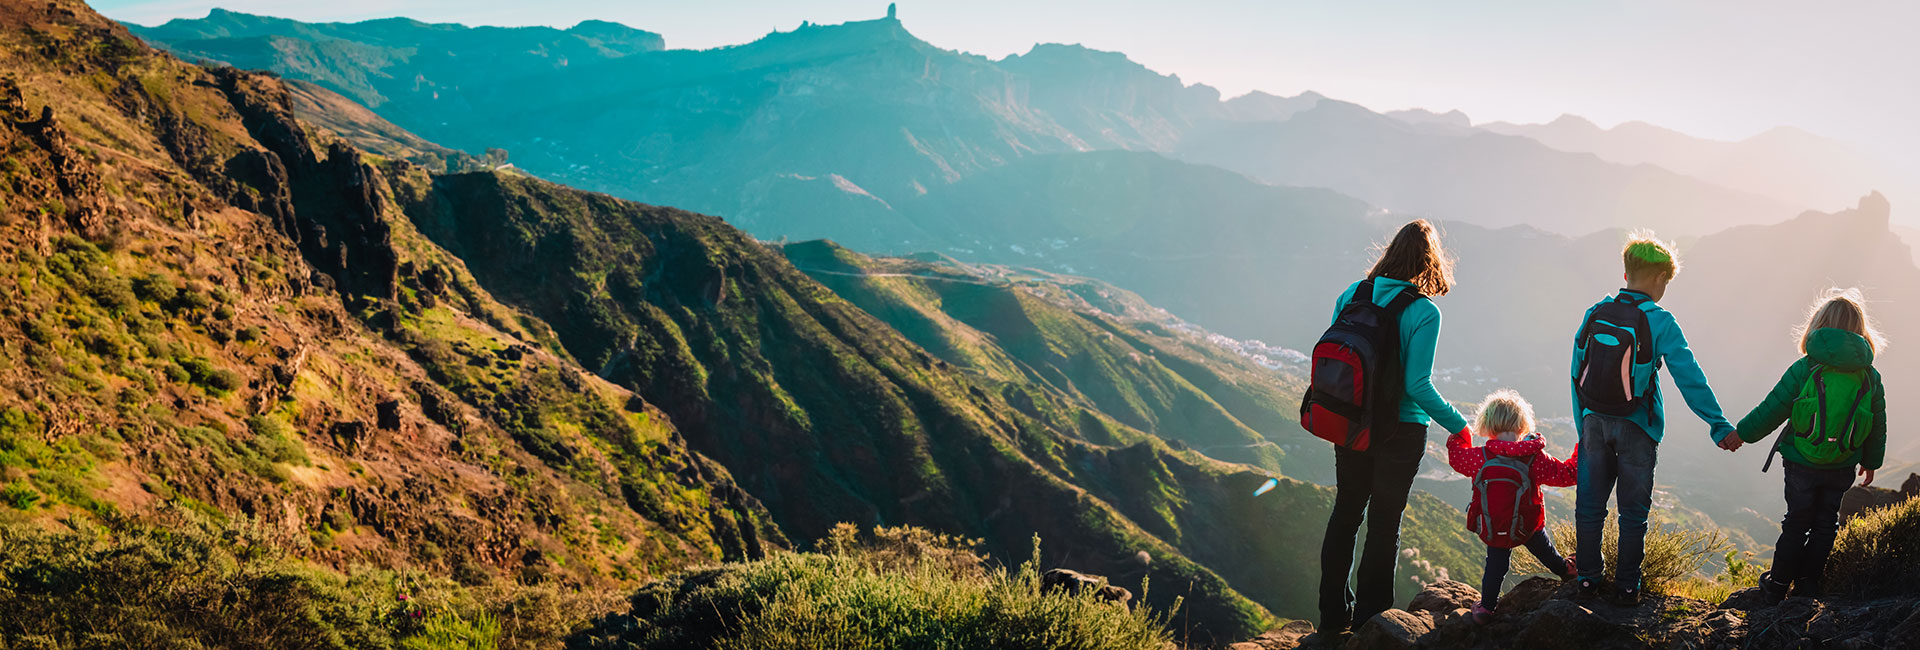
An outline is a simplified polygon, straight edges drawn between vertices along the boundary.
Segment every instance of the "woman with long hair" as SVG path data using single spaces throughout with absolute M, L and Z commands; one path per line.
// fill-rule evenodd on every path
M 1337 636 L 1392 607 L 1401 517 L 1426 448 L 1428 427 L 1436 422 L 1449 433 L 1467 430 L 1467 420 L 1437 391 L 1432 380 L 1434 354 L 1441 328 L 1441 314 L 1430 298 L 1446 295 L 1452 286 L 1452 260 L 1442 247 L 1438 232 L 1428 221 L 1418 220 L 1401 227 L 1369 272 L 1373 296 L 1355 296 L 1363 282 L 1356 282 L 1336 301 L 1335 320 L 1351 300 L 1369 300 L 1384 307 L 1405 291 L 1419 295 L 1401 314 L 1399 323 L 1400 363 L 1393 364 L 1404 370 L 1404 390 L 1398 408 L 1398 421 L 1376 433 L 1364 452 L 1336 446 L 1336 495 L 1323 543 L 1320 594 L 1321 632 Z M 1349 587 L 1355 541 L 1364 515 L 1368 528 L 1365 545 L 1360 554 L 1358 570 Z

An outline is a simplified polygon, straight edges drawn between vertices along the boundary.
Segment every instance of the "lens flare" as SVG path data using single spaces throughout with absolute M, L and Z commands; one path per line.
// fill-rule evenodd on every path
M 1269 478 L 1256 490 L 1254 491 L 1253 495 L 1257 497 L 1266 493 L 1277 487 L 1279 481 L 1275 478 Z

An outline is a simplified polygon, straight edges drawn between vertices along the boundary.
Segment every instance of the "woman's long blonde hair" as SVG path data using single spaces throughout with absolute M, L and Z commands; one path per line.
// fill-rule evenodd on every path
M 1475 426 L 1477 432 L 1490 439 L 1500 433 L 1510 433 L 1521 435 L 1533 432 L 1535 425 L 1534 413 L 1530 403 L 1515 391 L 1508 389 L 1501 389 L 1487 396 L 1480 405 Z
M 1795 332 L 1801 354 L 1806 355 L 1809 340 L 1814 332 L 1820 329 L 1839 329 L 1853 333 L 1866 339 L 1870 349 L 1877 354 L 1888 342 L 1878 330 L 1866 311 L 1864 294 L 1857 288 L 1840 289 L 1834 288 L 1827 291 L 1814 305 L 1810 311 L 1806 324 Z

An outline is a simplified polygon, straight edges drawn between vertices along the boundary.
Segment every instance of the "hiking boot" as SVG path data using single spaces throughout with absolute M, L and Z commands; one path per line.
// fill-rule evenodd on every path
M 1823 599 L 1824 595 L 1819 580 L 1815 578 L 1801 578 L 1793 582 L 1790 595 L 1794 597 L 1801 597 L 1819 600 Z
M 1475 603 L 1470 611 L 1470 618 L 1475 624 L 1484 626 L 1490 622 L 1493 616 L 1494 612 L 1486 607 L 1483 603 Z
M 1564 557 L 1564 571 L 1555 575 L 1564 582 L 1578 579 L 1576 555 L 1570 554 Z
M 1758 581 L 1758 586 L 1766 599 L 1766 603 L 1770 605 L 1778 603 L 1786 598 L 1790 589 L 1790 585 L 1774 580 L 1771 571 L 1763 572 Z
M 1607 600 L 1610 604 L 1620 607 L 1636 607 L 1640 605 L 1643 599 L 1642 589 L 1636 588 L 1627 588 L 1614 585 L 1608 594 Z
M 1575 595 L 1576 599 L 1583 600 L 1598 600 L 1604 598 L 1612 586 L 1607 581 L 1601 578 L 1579 577 L 1577 581 L 1578 588 Z

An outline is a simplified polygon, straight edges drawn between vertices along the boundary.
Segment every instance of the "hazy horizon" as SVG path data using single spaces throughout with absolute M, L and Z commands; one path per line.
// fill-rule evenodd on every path
M 1029 51 L 1036 43 L 1071 43 L 1123 53 L 1154 71 L 1220 89 L 1227 98 L 1258 90 L 1288 96 L 1309 90 L 1381 111 L 1421 108 L 1438 112 L 1461 110 L 1476 122 L 1546 123 L 1570 113 L 1609 129 L 1624 122 L 1644 122 L 1704 138 L 1737 141 L 1784 126 L 1831 138 L 1886 161 L 1907 178 L 1920 168 L 1920 124 L 1905 116 L 1905 107 L 1920 105 L 1920 85 L 1900 83 L 1899 60 L 1913 60 L 1920 47 L 1899 42 L 1899 26 L 1920 17 L 1920 8 L 1888 2 L 1813 8 L 1778 2 L 1742 5 L 1718 1 L 1685 7 L 1633 0 L 1604 7 L 1542 7 L 1494 1 L 1478 12 L 1451 11 L 1409 1 L 1373 6 L 1270 6 L 1245 0 L 1222 0 L 1172 11 L 1131 0 L 1094 10 L 1083 2 L 1029 5 L 990 0 L 962 6 L 902 2 L 899 15 L 910 31 L 934 45 L 997 59 Z M 204 16 L 214 7 L 308 21 L 354 21 L 394 16 L 471 25 L 567 27 L 586 19 L 608 20 L 663 34 L 669 48 L 701 49 L 744 43 L 807 21 L 827 24 L 881 17 L 885 1 L 823 0 L 802 5 L 759 0 L 691 5 L 639 3 L 600 6 L 579 0 L 524 4 L 438 0 L 345 0 L 324 4 L 261 0 L 98 0 L 92 5 L 112 18 L 143 24 Z

